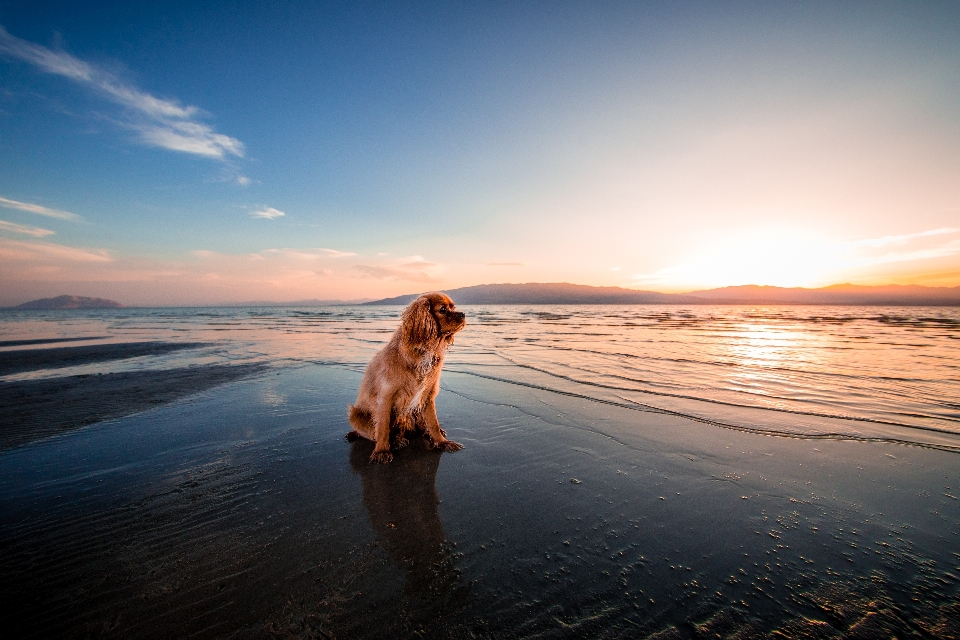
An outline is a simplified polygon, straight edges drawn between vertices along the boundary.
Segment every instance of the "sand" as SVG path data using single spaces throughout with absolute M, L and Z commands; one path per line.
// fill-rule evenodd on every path
M 805 638 L 956 637 L 960 634 L 960 457 L 954 452 L 884 443 L 773 437 L 733 431 L 668 415 L 638 411 L 450 371 L 445 373 L 438 408 L 442 424 L 466 449 L 442 455 L 416 442 L 387 466 L 368 465 L 370 442 L 344 442 L 346 405 L 353 400 L 362 373 L 353 367 L 309 364 L 222 384 L 127 417 L 114 419 L 0 452 L 0 564 L 4 630 L 13 637 L 506 637 Z
M 204 346 L 204 343 L 179 343 L 151 341 L 88 345 L 37 349 L 24 349 L 0 351 L 0 375 L 4 376 L 25 371 L 31 371 L 43 368 L 67 367 L 134 357 L 152 356 Z M 7 341 L 7 344 L 44 343 L 39 341 Z M 65 339 L 57 339 L 56 342 L 61 342 Z
M 20 445 L 91 424 L 136 413 L 264 370 L 264 364 L 249 363 L 245 364 L 219 364 L 155 370 L 116 372 L 94 375 L 78 375 L 0 382 L 0 450 Z M 0 351 L 0 375 L 19 373 L 114 361 L 133 357 L 154 356 L 204 346 L 198 343 L 139 342 L 86 345 L 82 346 Z

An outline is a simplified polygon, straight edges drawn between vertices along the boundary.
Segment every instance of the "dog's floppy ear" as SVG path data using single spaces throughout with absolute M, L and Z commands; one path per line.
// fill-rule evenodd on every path
M 408 306 L 402 314 L 402 330 L 405 337 L 413 344 L 422 344 L 427 343 L 436 338 L 439 333 L 437 323 L 431 312 L 429 298 L 421 296 Z

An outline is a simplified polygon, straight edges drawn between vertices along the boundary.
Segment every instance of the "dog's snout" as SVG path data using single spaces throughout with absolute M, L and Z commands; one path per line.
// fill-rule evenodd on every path
M 465 320 L 465 313 L 461 312 L 455 312 L 453 315 L 456 320 L 460 322 L 466 321 Z

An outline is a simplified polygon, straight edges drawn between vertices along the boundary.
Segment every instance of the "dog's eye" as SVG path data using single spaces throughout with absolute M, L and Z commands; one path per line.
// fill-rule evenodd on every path
M 445 313 L 447 312 L 447 308 L 445 305 L 441 305 L 443 306 L 440 306 L 439 310 L 441 313 Z

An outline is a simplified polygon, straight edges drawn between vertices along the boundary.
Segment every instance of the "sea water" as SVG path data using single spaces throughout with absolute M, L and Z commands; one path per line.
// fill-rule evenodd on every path
M 960 451 L 960 308 L 944 307 L 581 305 L 493 305 L 464 307 L 469 322 L 449 351 L 445 369 L 524 386 L 541 388 L 646 411 L 673 413 L 729 428 L 801 437 L 884 440 Z M 309 363 L 360 368 L 389 340 L 403 308 L 395 306 L 344 306 L 340 307 L 163 308 L 0 312 L 0 350 L 34 348 L 116 342 L 158 341 L 197 342 L 204 345 L 166 354 L 9 374 L 2 381 L 222 363 L 265 362 L 277 368 Z

